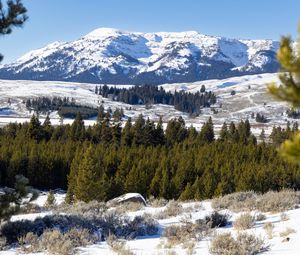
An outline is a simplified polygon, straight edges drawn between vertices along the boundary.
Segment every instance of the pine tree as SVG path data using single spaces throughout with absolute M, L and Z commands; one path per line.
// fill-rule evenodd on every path
M 43 135 L 44 137 L 47 141 L 50 140 L 51 136 L 52 136 L 53 128 L 52 129 L 50 118 L 48 113 L 47 115 L 44 122 L 42 126 L 42 128 L 44 132 L 43 132 L 44 134 Z
M 124 146 L 131 146 L 133 138 L 132 125 L 131 118 L 129 117 L 125 124 L 125 125 L 122 131 L 121 141 L 121 145 Z
M 72 124 L 71 127 L 71 133 L 70 135 L 72 140 L 76 141 L 81 140 L 85 137 L 84 136 L 85 131 L 84 122 L 82 116 L 80 112 L 78 112 L 75 119 Z
M 8 0 L 7 2 L 7 6 L 5 7 L 2 2 L 1 0 L 0 3 L 0 34 L 5 35 L 5 34 L 9 34 L 12 32 L 12 28 L 15 27 L 19 27 L 23 25 L 24 23 L 28 18 L 26 15 L 27 10 L 22 3 L 21 0 Z M 0 63 L 3 58 L 3 57 L 0 53 Z
M 76 181 L 75 193 L 75 197 L 77 201 L 81 201 L 88 202 L 92 200 L 97 200 L 99 196 L 100 184 L 100 180 L 95 167 L 94 151 L 92 146 L 90 146 L 86 151 L 84 154 L 83 158 L 78 167 L 78 175 Z
M 4 221 L 9 219 L 12 215 L 18 212 L 22 204 L 23 207 L 24 206 L 28 203 L 36 199 L 38 195 L 36 191 L 31 188 L 28 184 L 29 183 L 28 179 L 23 176 L 18 175 L 16 178 L 15 187 L 13 188 L 4 188 L 0 189 L 0 224 Z M 25 198 L 30 194 L 31 194 L 31 198 L 29 200 L 23 198 Z
M 137 119 L 134 125 L 133 126 L 133 144 L 135 145 L 139 145 L 144 144 L 145 138 L 144 134 L 145 124 L 145 120 L 142 114 L 140 114 Z
M 229 133 L 228 128 L 226 122 L 224 122 L 222 127 L 220 131 L 220 140 L 224 141 L 228 139 L 229 137 Z
M 33 114 L 30 120 L 28 130 L 28 136 L 32 139 L 39 141 L 42 136 L 41 132 L 42 128 L 41 124 L 37 116 Z
M 77 185 L 77 178 L 78 174 L 79 166 L 82 160 L 82 154 L 83 156 L 82 149 L 81 147 L 76 150 L 75 155 L 72 161 L 70 168 L 70 172 L 68 176 L 67 175 L 68 183 L 68 187 L 66 196 L 65 201 L 66 203 L 70 204 L 74 202 L 75 202 L 75 189 Z
M 48 194 L 47 199 L 45 205 L 47 207 L 51 207 L 55 205 L 56 204 L 56 200 L 54 194 L 54 193 L 51 189 Z
M 154 142 L 152 142 L 156 145 L 164 145 L 165 143 L 165 137 L 164 133 L 162 117 L 160 117 L 158 122 L 156 126 L 154 138 Z
M 280 86 L 277 86 L 276 83 L 273 83 L 268 86 L 269 92 L 278 99 L 291 103 L 293 107 L 300 107 L 300 54 L 299 56 L 300 48 L 300 25 L 299 23 L 298 32 L 298 37 L 295 50 L 293 44 L 291 37 L 286 36 L 281 39 L 281 43 L 279 49 L 277 53 L 277 58 L 281 66 L 281 73 L 279 74 Z M 298 133 L 290 140 L 288 140 L 283 143 L 280 150 L 282 155 L 288 159 L 292 161 L 300 163 L 300 133 Z
M 259 137 L 262 142 L 264 142 L 266 138 L 264 127 L 261 131 L 260 136 Z
M 212 119 L 210 116 L 209 119 L 202 127 L 199 135 L 200 143 L 212 143 L 214 140 L 214 129 Z

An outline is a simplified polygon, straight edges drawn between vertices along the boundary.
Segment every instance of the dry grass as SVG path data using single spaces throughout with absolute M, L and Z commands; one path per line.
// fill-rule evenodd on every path
M 273 231 L 274 227 L 272 223 L 271 222 L 267 222 L 269 223 L 265 223 L 263 226 L 263 230 L 264 229 L 269 239 L 272 239 L 273 237 Z
M 280 237 L 286 237 L 290 235 L 291 234 L 296 233 L 296 230 L 292 228 L 286 228 L 285 230 L 279 233 Z
M 145 206 L 143 204 L 135 202 L 126 202 L 128 203 L 123 203 L 116 207 L 115 209 L 118 214 L 125 214 L 129 212 L 133 212 L 138 211 L 144 208 Z
M 167 200 L 163 198 L 158 198 L 150 197 L 147 202 L 150 206 L 156 208 L 166 206 L 168 204 L 168 200 Z
M 6 246 L 6 238 L 4 237 L 0 237 L 0 250 L 4 250 Z
M 195 241 L 189 241 L 185 242 L 182 246 L 182 248 L 186 250 L 186 254 L 189 255 L 193 255 L 195 253 L 195 249 L 196 243 Z

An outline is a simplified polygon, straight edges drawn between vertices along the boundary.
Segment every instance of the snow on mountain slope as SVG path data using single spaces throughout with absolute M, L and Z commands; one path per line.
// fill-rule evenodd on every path
M 196 128 L 200 128 L 210 115 L 212 117 L 217 131 L 224 122 L 238 122 L 242 119 L 249 119 L 252 125 L 252 131 L 258 135 L 263 127 L 268 134 L 274 125 L 286 126 L 287 121 L 296 121 L 287 117 L 286 112 L 288 105 L 282 102 L 274 101 L 266 91 L 266 84 L 270 82 L 277 81 L 277 74 L 262 74 L 260 75 L 249 75 L 218 80 L 212 80 L 200 81 L 192 83 L 185 83 L 163 84 L 162 86 L 165 90 L 173 92 L 183 90 L 193 93 L 199 91 L 202 85 L 205 85 L 207 91 L 213 91 L 217 96 L 216 112 L 208 108 L 204 108 L 198 117 L 190 117 L 187 113 L 183 113 L 175 110 L 173 106 L 163 105 L 154 105 L 150 108 L 147 108 L 143 105 L 137 105 L 133 106 L 101 97 L 94 93 L 95 84 L 48 81 L 21 81 L 0 80 L 0 126 L 12 122 L 21 122 L 28 121 L 32 113 L 26 109 L 24 102 L 27 98 L 44 97 L 65 97 L 74 98 L 78 104 L 86 105 L 96 107 L 103 103 L 105 109 L 109 107 L 113 109 L 122 107 L 125 111 L 125 115 L 134 119 L 140 114 L 153 120 L 157 121 L 161 115 L 165 121 L 182 115 L 188 125 L 192 125 Z M 269 120 L 267 124 L 256 123 L 255 119 L 250 117 L 252 113 L 260 113 L 265 115 Z M 52 112 L 50 116 L 53 124 L 59 124 L 59 118 L 56 112 Z M 92 125 L 96 120 L 85 120 L 86 125 Z M 65 119 L 64 123 L 72 123 L 72 119 Z M 127 87 L 133 85 L 115 85 L 118 87 Z M 236 90 L 236 95 L 231 95 L 232 90 Z
M 43 48 L 29 52 L 12 64 L 0 65 L 0 79 L 50 80 L 118 84 L 158 84 L 180 82 L 190 82 L 209 79 L 224 78 L 241 75 L 269 72 L 277 72 L 278 64 L 275 57 L 275 53 L 278 48 L 278 42 L 270 40 L 240 40 L 204 35 L 194 31 L 180 32 L 137 33 L 108 28 L 99 28 L 75 41 L 69 42 L 57 42 L 50 44 Z

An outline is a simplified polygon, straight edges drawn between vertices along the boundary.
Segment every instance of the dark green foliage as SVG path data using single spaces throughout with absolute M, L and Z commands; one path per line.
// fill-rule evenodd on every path
M 65 98 L 55 97 L 51 98 L 45 97 L 39 97 L 32 99 L 27 99 L 25 103 L 26 107 L 29 111 L 33 111 L 37 113 L 41 113 L 45 114 L 54 111 L 58 111 L 59 116 L 65 118 L 75 118 L 78 113 L 80 112 L 83 118 L 83 119 L 87 119 L 95 117 L 100 114 L 98 109 L 86 106 L 83 106 L 75 103 L 77 102 L 72 98 L 64 97 Z M 116 118 L 122 114 L 121 108 L 117 110 L 121 112 L 115 114 Z M 104 112 L 104 109 L 100 109 Z
M 98 115 L 98 111 L 97 109 L 85 106 L 81 106 L 77 105 L 75 106 L 65 106 L 61 107 L 58 111 L 59 116 L 63 117 L 64 118 L 75 118 L 78 113 L 80 113 L 81 114 L 83 119 L 89 119 L 97 116 Z
M 30 220 L 14 221 L 5 223 L 1 228 L 2 234 L 6 239 L 9 244 L 17 242 L 19 238 L 26 236 L 27 233 L 31 232 L 39 236 L 41 236 L 45 231 L 56 229 L 64 233 L 72 229 L 85 229 L 96 236 L 99 236 L 99 229 L 101 229 L 101 238 L 105 239 L 112 234 L 119 238 L 126 239 L 132 239 L 138 236 L 151 235 L 157 234 L 158 230 L 157 225 L 158 223 L 152 219 L 145 218 L 141 216 L 137 216 L 132 219 L 121 217 L 114 213 L 105 213 L 95 214 L 90 210 L 91 215 L 76 215 L 72 214 L 60 215 L 48 215 L 42 218 L 38 218 L 32 221 Z
M 216 103 L 216 98 L 215 94 L 210 91 L 208 92 L 205 91 L 205 85 L 202 86 L 199 92 L 194 93 L 190 93 L 183 91 L 177 92 L 176 90 L 174 94 L 167 92 L 161 87 L 147 85 L 141 86 L 134 86 L 128 89 L 124 88 L 108 87 L 107 85 L 95 87 L 95 93 L 101 95 L 106 98 L 111 98 L 112 100 L 119 101 L 129 104 L 133 105 L 144 104 L 142 105 L 161 104 L 174 105 L 175 109 L 180 111 L 187 112 L 191 114 L 199 114 L 202 107 L 210 107 L 210 105 Z
M 8 220 L 12 215 L 16 213 L 20 210 L 20 206 L 25 204 L 33 200 L 37 197 L 37 193 L 30 187 L 28 185 L 28 179 L 23 176 L 19 175 L 16 176 L 16 181 L 14 187 L 15 188 L 6 188 L 0 189 L 0 226 L 3 220 Z M 28 196 L 30 197 L 25 201 L 23 200 Z
M 100 200 L 108 200 L 127 192 L 138 192 L 147 197 L 152 196 L 170 199 L 202 199 L 227 194 L 237 191 L 254 190 L 260 192 L 290 188 L 296 189 L 300 188 L 300 167 L 289 164 L 278 158 L 276 147 L 282 139 L 291 136 L 297 127 L 288 125 L 286 129 L 274 128 L 270 139 L 273 144 L 261 143 L 257 145 L 255 137 L 250 133 L 250 125 L 247 120 L 240 122 L 237 126 L 233 123 L 223 126 L 220 138 L 216 140 L 214 136 L 212 119 L 207 120 L 200 132 L 191 127 L 187 128 L 182 118 L 170 120 L 164 133 L 161 120 L 156 124 L 140 116 L 134 123 L 129 118 L 122 130 L 119 122 L 113 120 L 111 113 L 106 112 L 94 126 L 86 128 L 80 114 L 78 114 L 73 124 L 69 125 L 53 127 L 48 118 L 42 126 L 35 115 L 31 123 L 17 124 L 10 124 L 0 129 L 0 186 L 13 186 L 15 175 L 22 174 L 30 180 L 30 184 L 36 188 L 49 189 L 62 188 L 67 190 L 67 202 L 71 203 L 77 200 L 89 201 L 93 199 Z
M 50 207 L 55 205 L 56 201 L 54 194 L 54 193 L 51 189 L 48 194 L 46 202 L 46 206 Z
M 23 25 L 23 24 L 27 19 L 26 13 L 27 11 L 23 4 L 22 4 L 21 0 L 8 0 L 7 2 L 7 6 L 2 5 L 4 4 L 0 0 L 0 35 L 10 34 L 12 32 L 12 28 L 15 27 L 19 27 Z M 0 53 L 0 63 L 3 58 L 3 57 Z
M 262 123 L 266 123 L 269 121 L 267 119 L 263 114 L 257 113 L 255 118 L 256 122 Z

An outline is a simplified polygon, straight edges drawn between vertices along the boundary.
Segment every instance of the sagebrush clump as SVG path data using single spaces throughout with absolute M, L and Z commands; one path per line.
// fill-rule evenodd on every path
M 219 234 L 211 241 L 210 245 L 209 250 L 212 255 L 254 255 L 264 251 L 268 250 L 269 247 L 262 238 L 256 236 L 251 234 L 245 233 L 239 233 L 235 239 L 230 233 L 225 233 L 223 234 Z
M 247 213 L 243 213 L 245 214 L 241 214 L 233 223 L 233 227 L 238 230 L 244 230 L 249 229 L 253 227 L 255 223 L 255 219 L 254 218 L 251 214 Z
M 246 192 L 240 192 L 227 195 L 212 200 L 212 207 L 217 210 L 229 209 L 236 212 L 247 211 L 251 211 L 255 210 L 263 212 L 282 212 L 296 207 L 296 205 L 300 203 L 300 197 L 298 193 L 292 190 L 283 190 L 279 192 L 272 191 L 262 194 L 257 194 L 252 191 Z

